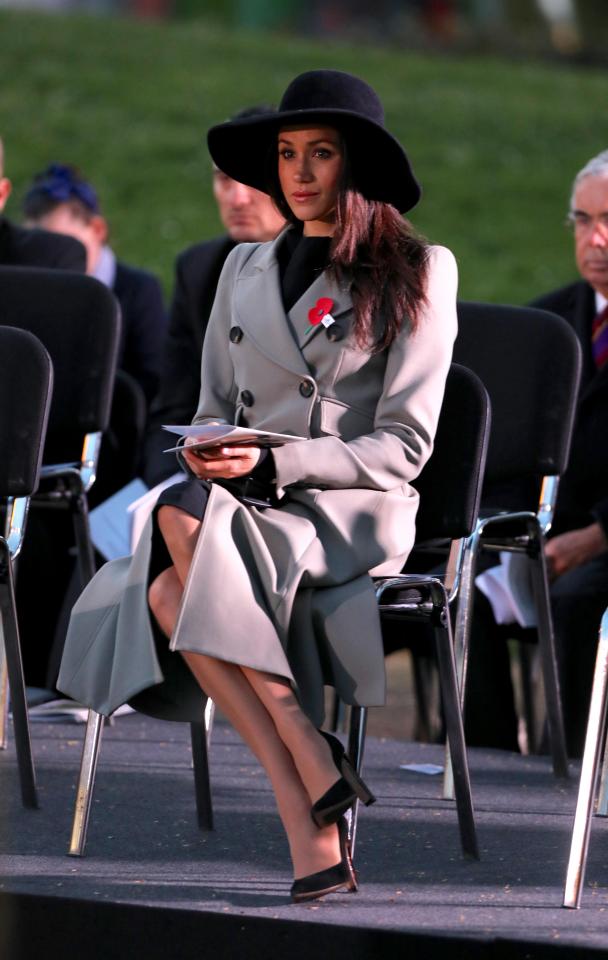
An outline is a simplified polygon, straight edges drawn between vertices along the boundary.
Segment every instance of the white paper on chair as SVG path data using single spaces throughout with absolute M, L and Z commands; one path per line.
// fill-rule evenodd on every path
M 536 626 L 536 617 L 531 575 L 530 559 L 525 555 L 507 552 L 500 552 L 500 564 L 489 569 L 476 577 L 475 583 L 490 602 L 496 622 L 500 624 L 516 623 L 523 628 Z
M 91 511 L 89 517 L 92 541 L 95 547 L 106 560 L 132 555 L 144 525 L 160 494 L 165 488 L 184 479 L 184 474 L 180 471 L 149 490 L 142 478 L 135 479 Z

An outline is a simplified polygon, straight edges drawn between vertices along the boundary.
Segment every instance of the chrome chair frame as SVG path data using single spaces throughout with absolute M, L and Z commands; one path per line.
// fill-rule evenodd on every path
M 93 710 L 89 710 L 84 739 L 68 855 L 83 857 L 85 849 L 97 767 L 100 750 L 105 717 Z M 202 722 L 190 722 L 190 729 L 198 825 L 201 830 L 213 830 L 213 813 L 208 761 L 208 757 L 215 709 L 213 701 L 208 697 L 204 710 Z
M 494 516 L 481 516 L 466 545 L 462 592 L 455 625 L 456 652 L 461 688 L 465 696 L 469 635 L 472 616 L 477 556 L 481 550 L 516 552 L 530 557 L 535 605 L 538 619 L 539 649 L 545 692 L 553 768 L 557 777 L 568 777 L 568 768 L 544 550 L 545 538 L 552 522 L 559 477 L 567 466 L 581 370 L 581 348 L 575 333 L 563 318 L 541 309 L 459 301 L 458 307 L 459 331 L 454 348 L 454 359 L 472 368 L 481 378 L 489 392 L 494 414 L 486 478 L 490 490 L 512 489 L 516 496 L 543 480 L 538 506 L 515 512 L 492 511 Z M 444 794 L 451 796 L 448 763 Z
M 476 528 L 465 544 L 465 555 L 462 574 L 462 586 L 457 607 L 455 627 L 455 644 L 462 709 L 466 704 L 466 681 L 470 630 L 473 617 L 477 558 L 482 549 L 491 552 L 513 552 L 527 555 L 530 559 L 541 661 L 553 771 L 557 777 L 568 778 L 568 762 L 558 677 L 554 635 L 544 548 L 546 536 L 551 526 L 559 482 L 559 477 L 551 476 L 543 479 L 537 512 L 527 511 L 500 514 L 479 519 Z M 444 797 L 453 798 L 453 784 L 451 780 L 449 758 L 446 758 L 446 769 L 444 779 Z M 500 527 L 519 527 L 516 533 L 510 532 L 508 536 L 501 536 Z
M 434 453 L 416 484 L 420 492 L 420 509 L 418 515 L 419 543 L 449 546 L 445 575 L 404 573 L 395 576 L 373 577 L 380 618 L 423 621 L 433 626 L 439 671 L 439 681 L 445 719 L 448 744 L 454 757 L 455 794 L 462 850 L 465 857 L 479 859 L 479 855 L 461 709 L 461 697 L 455 660 L 450 609 L 460 591 L 464 568 L 466 540 L 474 526 L 478 512 L 490 430 L 491 407 L 487 392 L 476 374 L 458 364 L 452 364 L 446 383 L 446 398 L 438 426 Z M 363 707 L 351 707 L 348 747 L 350 757 L 359 773 L 362 766 L 367 710 Z M 454 475 L 453 498 L 445 496 L 445 473 L 455 456 L 461 457 Z M 353 850 L 356 837 L 358 806 L 356 802 L 351 814 L 350 833 Z M 462 429 L 456 440 L 455 414 Z
M 28 496 L 8 499 L 4 536 L 0 538 L 0 631 L 2 640 L 0 647 L 2 691 L 0 745 L 6 750 L 8 719 L 8 690 L 10 685 L 14 732 L 22 800 L 24 807 L 38 808 L 38 800 L 29 726 L 14 589 L 14 565 L 23 544 L 29 501 Z
M 602 745 L 604 743 L 604 757 L 600 793 L 597 804 L 597 816 L 606 816 L 606 783 L 608 767 L 608 751 L 606 747 L 606 728 L 608 693 L 608 608 L 602 618 L 600 629 L 580 779 L 562 907 L 576 909 L 580 908 L 589 844 L 592 818 L 597 787 Z
M 95 564 L 89 526 L 87 495 L 95 480 L 102 434 L 97 432 L 85 435 L 80 462 L 49 465 L 43 465 L 40 471 L 41 482 L 54 481 L 53 489 L 38 491 L 30 498 L 34 504 L 55 507 L 69 507 L 72 516 L 81 581 L 83 586 L 91 579 L 95 571 Z M 5 749 L 7 740 L 6 732 L 8 711 L 8 674 L 4 660 L 0 655 L 0 749 Z
M 10 687 L 15 743 L 22 800 L 24 807 L 37 808 L 38 801 L 31 744 L 15 592 L 16 563 L 24 541 L 30 501 L 39 481 L 43 448 L 47 430 L 53 385 L 53 366 L 50 356 L 40 341 L 30 332 L 4 326 L 0 330 L 2 356 L 8 356 L 18 372 L 18 378 L 12 380 L 3 364 L 4 384 L 8 389 L 7 396 L 3 395 L 3 406 L 8 403 L 9 417 L 3 425 L 3 436 L 10 445 L 3 460 L 2 501 L 5 512 L 3 533 L 0 537 L 0 749 L 6 749 L 8 737 L 8 692 Z M 14 425 L 11 413 L 14 409 L 18 411 Z
M 458 595 L 464 557 L 464 540 L 453 540 L 445 580 L 429 575 L 403 574 L 391 577 L 374 578 L 374 585 L 381 617 L 398 616 L 402 620 L 427 621 L 434 627 L 440 686 L 450 752 L 454 759 L 454 775 L 456 803 L 462 849 L 464 857 L 479 860 L 479 853 L 461 709 L 461 700 L 455 660 L 450 613 L 450 605 Z M 361 772 L 367 719 L 367 707 L 351 707 L 348 744 L 348 752 L 358 772 Z M 414 594 L 402 600 L 383 601 L 384 593 L 392 590 L 405 590 Z M 356 838 L 358 804 L 355 804 L 351 817 L 350 834 L 353 854 Z

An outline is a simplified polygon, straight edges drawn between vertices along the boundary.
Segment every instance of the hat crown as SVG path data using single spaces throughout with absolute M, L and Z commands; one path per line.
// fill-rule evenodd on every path
M 383 126 L 384 122 L 384 112 L 381 102 L 373 89 L 361 79 L 344 72 L 329 70 L 316 70 L 301 74 L 291 82 L 284 94 L 279 107 L 279 113 L 291 111 L 344 111 L 357 114 Z

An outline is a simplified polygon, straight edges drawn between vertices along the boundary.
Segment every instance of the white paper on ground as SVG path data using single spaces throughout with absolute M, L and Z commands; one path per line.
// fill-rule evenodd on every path
M 476 577 L 475 583 L 490 602 L 496 622 L 502 624 L 517 623 L 523 628 L 536 626 L 536 617 L 529 558 L 524 554 L 500 552 L 500 565 L 493 567 Z
M 406 770 L 412 772 L 420 773 L 428 775 L 436 775 L 444 772 L 444 766 L 430 763 L 412 763 L 410 764 L 400 764 L 400 769 Z

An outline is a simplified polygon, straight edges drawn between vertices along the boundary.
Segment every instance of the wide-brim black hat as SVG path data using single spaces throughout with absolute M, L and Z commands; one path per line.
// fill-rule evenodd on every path
M 316 70 L 301 74 L 292 81 L 285 92 L 276 113 L 229 121 L 212 127 L 208 133 L 208 145 L 211 156 L 217 167 L 232 178 L 267 193 L 269 189 L 269 160 L 273 150 L 278 153 L 276 137 L 279 129 L 286 125 L 299 123 L 335 126 L 344 137 L 354 186 L 368 199 L 389 203 L 403 213 L 414 207 L 421 197 L 421 188 L 414 175 L 406 153 L 400 143 L 385 128 L 383 107 L 374 90 L 364 81 L 350 74 L 332 70 Z

